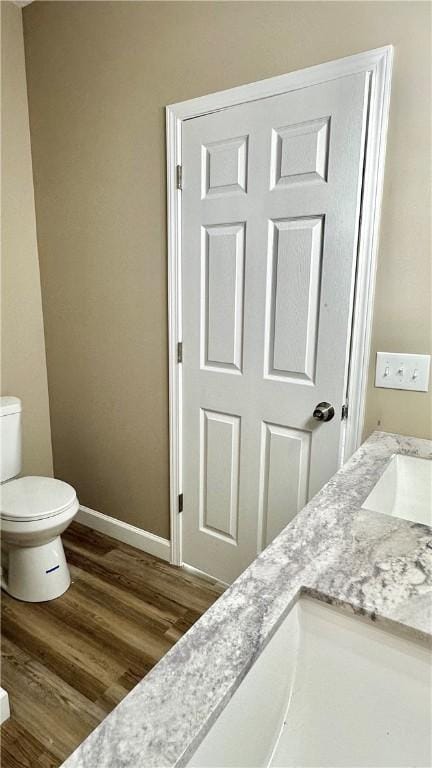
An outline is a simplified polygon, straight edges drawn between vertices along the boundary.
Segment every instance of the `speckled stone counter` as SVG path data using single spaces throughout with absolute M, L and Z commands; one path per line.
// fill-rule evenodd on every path
M 184 766 L 255 660 L 301 593 L 308 593 L 319 599 L 338 604 L 414 637 L 432 640 L 432 528 L 386 515 L 362 510 L 361 506 L 395 452 L 432 459 L 432 441 L 375 432 L 344 466 L 156 666 L 83 743 L 64 764 L 65 768 L 164 768 Z

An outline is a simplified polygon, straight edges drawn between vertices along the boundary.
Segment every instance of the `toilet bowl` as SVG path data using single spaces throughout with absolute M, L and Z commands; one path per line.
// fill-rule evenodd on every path
M 70 576 L 60 536 L 70 523 L 76 514 L 79 506 L 75 490 L 68 484 L 52 478 L 31 476 L 9 481 L 1 486 L 0 524 L 2 539 L 2 570 L 1 585 L 3 589 L 14 597 L 24 601 L 37 602 L 51 600 L 63 594 L 70 586 Z
M 61 536 L 78 511 L 79 505 L 76 493 L 73 487 L 62 481 L 50 477 L 28 476 L 15 479 L 21 468 L 21 401 L 14 397 L 1 397 L 0 402 L 0 426 L 1 448 L 0 464 L 1 474 L 0 499 L 0 520 L 2 559 L 1 587 L 12 596 L 23 601 L 38 602 L 52 600 L 65 592 L 70 584 L 70 576 L 64 553 Z

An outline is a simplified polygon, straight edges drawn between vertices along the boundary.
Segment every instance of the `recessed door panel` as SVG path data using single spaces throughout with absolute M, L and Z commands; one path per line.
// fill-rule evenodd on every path
M 302 380 L 307 383 L 313 383 L 315 375 L 320 292 L 324 220 L 322 216 L 290 219 L 283 221 L 274 221 L 270 223 L 267 290 L 267 374 Z
M 311 433 L 278 425 L 263 423 L 261 433 L 260 512 L 261 528 L 260 533 L 261 539 L 260 548 L 267 546 L 273 539 L 293 518 L 302 507 L 306 504 L 308 496 L 308 484 L 310 453 Z
M 240 420 L 238 416 L 208 411 L 201 409 L 200 416 L 201 422 L 200 459 L 201 469 L 200 476 L 200 527 L 203 532 L 223 539 L 233 544 L 237 542 L 240 432 Z
M 202 229 L 202 365 L 224 369 L 236 373 L 241 373 L 242 351 L 243 316 L 245 224 L 223 224 Z
M 330 119 L 326 117 L 276 129 L 272 133 L 272 149 L 271 188 L 302 182 L 327 182 L 327 176 Z
M 248 136 L 241 136 L 211 143 L 202 147 L 202 198 L 234 194 L 244 194 L 247 190 Z

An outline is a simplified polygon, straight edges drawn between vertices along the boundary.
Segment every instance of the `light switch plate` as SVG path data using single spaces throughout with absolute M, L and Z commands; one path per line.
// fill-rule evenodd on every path
M 430 362 L 430 355 L 377 352 L 376 367 L 375 386 L 379 387 L 414 391 L 427 392 L 429 388 Z

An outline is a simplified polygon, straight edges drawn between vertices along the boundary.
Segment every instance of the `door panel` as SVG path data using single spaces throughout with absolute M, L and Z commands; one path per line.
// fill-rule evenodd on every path
M 232 415 L 212 412 L 201 409 L 201 440 L 200 507 L 200 529 L 211 536 L 220 537 L 237 544 L 238 520 L 239 473 L 240 428 L 240 418 Z
M 268 350 L 267 374 L 300 379 L 313 383 L 315 371 L 316 360 L 323 236 L 323 216 L 308 218 L 297 218 L 270 222 L 267 304 L 268 310 L 266 345 Z
M 202 146 L 202 198 L 236 194 L 246 192 L 247 165 L 248 159 L 247 151 L 248 135 L 215 142 Z
M 326 117 L 316 120 L 308 121 L 300 124 L 283 127 L 272 131 L 272 152 L 271 175 L 272 181 L 271 188 L 302 182 L 327 182 L 327 170 L 330 118 Z
M 201 228 L 204 240 L 202 247 L 203 264 L 201 265 L 202 283 L 202 304 L 203 314 L 201 321 L 203 356 L 202 367 L 215 366 L 228 370 L 240 372 L 242 359 L 243 314 L 244 268 L 245 223 L 238 224 L 223 224 Z
M 293 429 L 283 426 L 263 423 L 261 435 L 260 502 L 261 548 L 265 548 L 273 539 L 293 518 L 299 509 L 307 503 L 311 432 Z
M 186 121 L 183 125 L 182 257 L 183 367 L 183 561 L 227 582 L 234 579 L 338 469 L 341 435 L 340 411 L 345 395 L 355 270 L 369 76 L 361 73 L 278 96 L 240 105 Z M 333 403 L 337 416 L 329 423 L 319 423 L 311 417 L 316 404 L 323 400 Z

